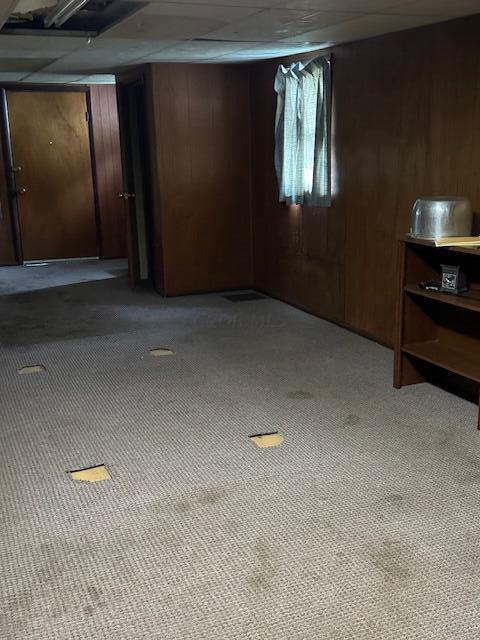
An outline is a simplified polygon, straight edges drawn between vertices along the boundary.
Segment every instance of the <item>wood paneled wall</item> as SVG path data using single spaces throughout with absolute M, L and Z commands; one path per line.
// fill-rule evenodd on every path
M 253 152 L 252 156 L 255 287 L 315 313 L 330 318 L 389 345 L 393 345 L 395 300 L 396 238 L 408 231 L 412 204 L 417 197 L 424 195 L 464 195 L 470 197 L 475 212 L 480 209 L 480 15 L 340 46 L 333 48 L 333 203 L 329 209 L 286 207 L 278 204 L 276 180 L 273 165 L 273 138 L 275 103 L 273 80 L 277 63 L 254 65 L 251 70 Z
M 156 64 L 151 67 L 151 90 L 153 94 L 153 124 L 155 141 L 157 181 L 163 252 L 163 283 L 165 294 L 170 295 L 199 291 L 249 287 L 252 283 L 251 254 L 250 153 L 250 124 L 249 73 L 246 67 L 223 65 Z
M 126 257 L 126 209 L 124 200 L 119 197 L 119 193 L 124 191 L 123 185 L 117 102 L 115 85 L 91 85 L 90 90 L 90 95 L 92 122 L 92 134 L 94 150 L 94 169 L 96 177 L 97 221 L 99 228 L 101 254 L 102 258 Z

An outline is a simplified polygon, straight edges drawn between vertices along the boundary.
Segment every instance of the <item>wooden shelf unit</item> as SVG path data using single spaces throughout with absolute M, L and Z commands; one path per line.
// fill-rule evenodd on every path
M 414 239 L 407 236 L 399 242 L 399 273 L 394 378 L 395 388 L 435 379 L 435 372 L 441 371 L 442 379 L 456 388 L 474 389 L 477 396 L 480 383 L 480 250 L 472 248 L 436 248 L 433 242 Z M 420 289 L 418 283 L 428 280 L 441 280 L 441 264 L 458 265 L 466 272 L 469 290 L 458 295 Z M 480 411 L 478 426 L 480 430 Z
M 408 284 L 404 286 L 404 291 L 410 294 L 417 295 L 432 300 L 474 311 L 480 311 L 480 291 L 468 291 L 458 295 L 454 295 L 447 293 L 423 290 L 417 285 Z

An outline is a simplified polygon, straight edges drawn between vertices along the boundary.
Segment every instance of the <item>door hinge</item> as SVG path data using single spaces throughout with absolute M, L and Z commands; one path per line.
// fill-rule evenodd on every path
M 85 112 L 87 124 L 88 123 L 90 122 L 90 115 L 89 111 L 87 111 Z

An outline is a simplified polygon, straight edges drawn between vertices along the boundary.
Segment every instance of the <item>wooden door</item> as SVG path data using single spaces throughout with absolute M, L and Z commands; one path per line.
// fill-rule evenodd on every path
M 127 207 L 125 201 L 118 196 L 124 189 L 122 171 L 122 164 L 120 146 L 119 120 L 116 91 L 115 85 L 97 85 L 90 86 L 90 105 L 92 117 L 92 134 L 94 145 L 94 170 L 97 189 L 98 223 L 98 233 L 101 258 L 118 258 L 127 256 Z
M 13 161 L 14 165 L 23 260 L 55 259 L 94 256 L 98 255 L 93 184 L 87 111 L 86 93 L 78 91 L 65 92 L 7 91 Z

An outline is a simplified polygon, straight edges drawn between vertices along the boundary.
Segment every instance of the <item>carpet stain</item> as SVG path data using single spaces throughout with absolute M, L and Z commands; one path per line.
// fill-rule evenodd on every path
M 78 615 L 79 611 L 86 617 L 91 617 L 106 604 L 101 600 L 102 589 L 92 584 L 86 584 L 84 590 L 84 606 L 75 604 L 71 591 L 68 587 L 70 577 L 74 574 L 78 581 L 82 581 L 82 572 L 85 571 L 85 577 L 93 574 L 101 559 L 105 550 L 92 540 L 86 539 L 81 543 L 72 543 L 65 541 L 45 542 L 31 548 L 30 562 L 32 567 L 31 580 L 21 588 L 14 592 L 7 593 L 3 600 L 5 616 L 16 621 L 18 635 L 2 635 L 2 625 L 0 621 L 0 637 L 5 638 L 22 638 L 30 637 L 32 612 L 41 612 L 43 623 L 48 626 L 50 620 L 55 620 L 67 615 Z M 0 556 L 0 566 L 6 566 L 5 557 Z M 72 574 L 72 566 L 75 570 Z
M 398 504 L 403 502 L 404 501 L 404 497 L 402 495 L 398 494 L 390 494 L 384 497 L 385 502 L 392 504 Z
M 194 505 L 193 504 L 189 499 L 181 499 L 176 502 L 175 507 L 176 511 L 180 513 L 184 513 L 192 509 Z
M 455 442 L 456 438 L 456 434 L 452 433 L 453 432 L 448 432 L 446 433 L 445 433 L 440 436 L 435 444 L 441 449 L 446 447 L 447 448 L 451 447 Z
M 357 414 L 353 414 L 353 413 L 348 415 L 345 419 L 344 424 L 346 426 L 355 426 L 359 424 L 360 422 L 360 418 Z
M 95 605 L 99 607 L 103 606 L 100 600 L 102 594 L 102 590 L 93 585 L 88 585 L 86 590 L 89 597 L 93 603 L 93 604 L 84 605 L 83 610 L 85 617 L 92 617 L 95 612 Z
M 290 391 L 285 394 L 285 397 L 291 399 L 310 399 L 314 397 L 313 394 L 304 390 L 296 390 L 294 391 Z
M 384 581 L 394 586 L 404 586 L 409 580 L 412 575 L 408 566 L 411 556 L 411 549 L 399 541 L 393 540 L 385 540 L 370 553 L 370 558 L 373 564 L 382 574 Z
M 36 565 L 32 583 L 25 587 L 13 593 L 7 594 L 4 600 L 5 610 L 9 612 L 17 621 L 19 632 L 28 628 L 27 624 L 28 613 L 41 603 L 43 594 L 50 593 L 61 578 L 65 570 L 65 563 L 60 560 L 61 555 L 55 545 L 50 543 L 42 543 L 38 548 L 40 552 L 39 557 L 39 565 Z M 50 612 L 51 618 L 57 618 L 68 610 L 68 602 L 62 598 L 56 598 L 55 606 Z
M 271 586 L 272 581 L 278 570 L 276 559 L 269 546 L 265 541 L 258 541 L 255 545 L 254 551 L 255 555 L 255 561 L 256 565 L 251 575 L 247 578 L 247 582 L 254 591 L 261 591 Z
M 92 585 L 88 585 L 87 590 L 88 594 L 95 600 L 99 600 L 101 595 L 101 590 L 96 587 Z
M 183 498 L 175 502 L 175 510 L 180 513 L 184 513 L 199 507 L 211 505 L 219 503 L 228 495 L 224 489 L 208 489 L 202 491 L 198 494 Z
M 223 500 L 226 496 L 226 491 L 222 489 L 210 489 L 201 492 L 197 499 L 197 502 L 202 505 L 215 504 Z

